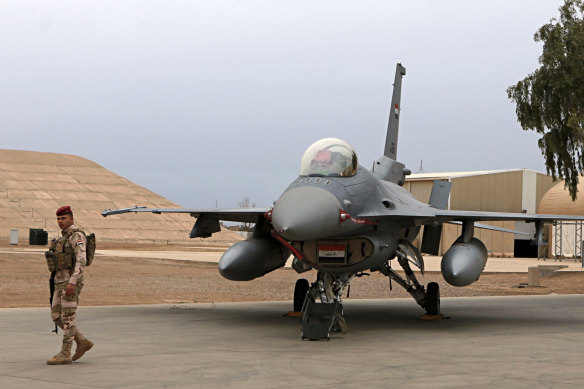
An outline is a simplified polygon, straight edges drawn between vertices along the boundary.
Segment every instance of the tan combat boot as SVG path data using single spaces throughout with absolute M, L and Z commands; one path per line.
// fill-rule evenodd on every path
M 76 349 L 75 353 L 72 358 L 72 362 L 77 360 L 83 356 L 85 352 L 89 351 L 94 345 L 94 343 L 84 337 L 83 334 L 76 330 L 75 334 L 74 339 L 76 343 Z
M 70 364 L 72 363 L 71 352 L 70 354 L 72 344 L 65 342 L 63 342 L 62 349 L 59 353 L 47 361 L 47 364 L 52 365 Z

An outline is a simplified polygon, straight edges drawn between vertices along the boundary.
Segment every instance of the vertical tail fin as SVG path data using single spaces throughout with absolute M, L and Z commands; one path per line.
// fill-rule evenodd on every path
M 397 154 L 398 135 L 399 125 L 399 118 L 401 106 L 401 94 L 402 78 L 406 73 L 406 69 L 399 62 L 396 66 L 396 70 L 395 77 L 388 124 L 384 155 L 391 159 L 396 160 Z
M 388 124 L 384 155 L 375 161 L 372 170 L 373 174 L 379 179 L 388 181 L 400 185 L 404 184 L 406 175 L 412 174 L 410 170 L 405 168 L 405 165 L 396 161 L 397 153 L 398 136 L 400 109 L 401 93 L 402 78 L 406 73 L 406 69 L 398 62 L 396 69 L 392 99 Z

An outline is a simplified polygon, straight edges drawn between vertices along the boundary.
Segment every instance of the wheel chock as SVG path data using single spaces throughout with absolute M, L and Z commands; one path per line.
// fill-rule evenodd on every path
M 443 315 L 444 314 L 432 315 L 425 314 L 421 316 L 421 320 L 431 321 L 449 319 Z
M 290 317 L 300 317 L 302 316 L 302 312 L 300 311 L 288 311 L 285 315 L 285 316 Z

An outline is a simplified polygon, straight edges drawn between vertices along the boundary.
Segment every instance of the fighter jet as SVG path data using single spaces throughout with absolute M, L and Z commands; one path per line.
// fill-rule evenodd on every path
M 462 223 L 462 233 L 441 259 L 441 273 L 449 284 L 460 287 L 469 285 L 478 280 L 487 262 L 487 250 L 484 244 L 474 236 L 474 228 L 486 228 L 506 232 L 517 232 L 482 224 L 477 222 L 510 220 L 532 222 L 536 224 L 534 243 L 543 244 L 543 224 L 559 220 L 580 220 L 584 218 L 572 216 L 446 210 L 451 182 L 435 181 L 429 204 L 418 201 L 402 187 L 410 170 L 397 160 L 398 131 L 401 109 L 401 85 L 407 69 L 397 63 L 384 152 L 369 169 L 361 166 L 353 147 L 342 139 L 328 138 L 317 141 L 306 150 L 300 162 L 300 172 L 271 208 L 201 209 L 158 209 L 139 207 L 103 211 L 103 216 L 132 212 L 171 213 L 187 213 L 197 218 L 189 237 L 209 237 L 220 230 L 220 221 L 255 223 L 254 231 L 250 239 L 236 243 L 223 254 L 218 265 L 219 273 L 228 280 L 245 281 L 254 279 L 284 266 L 289 256 L 293 256 L 292 268 L 299 273 L 316 270 L 316 281 L 310 284 L 305 278 L 298 279 L 294 291 L 294 310 L 302 312 L 302 337 L 308 339 L 328 339 L 332 330 L 346 331 L 342 302 L 343 293 L 353 279 L 369 272 L 379 272 L 406 290 L 429 315 L 440 316 L 440 296 L 438 283 L 432 282 L 425 286 L 419 283 L 411 266 L 424 273 L 424 262 L 421 252 L 437 255 L 443 223 Z M 412 244 L 423 225 L 424 231 L 420 250 Z M 396 272 L 395 260 L 403 272 Z

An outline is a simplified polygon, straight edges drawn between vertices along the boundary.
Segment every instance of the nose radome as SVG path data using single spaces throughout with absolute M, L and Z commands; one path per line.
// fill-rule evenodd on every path
M 276 201 L 272 213 L 272 223 L 276 231 L 285 238 L 292 241 L 302 241 L 326 237 L 335 234 L 339 229 L 339 212 L 341 205 L 337 198 L 331 193 L 324 189 L 316 187 L 305 186 L 293 188 L 283 193 L 279 200 Z

